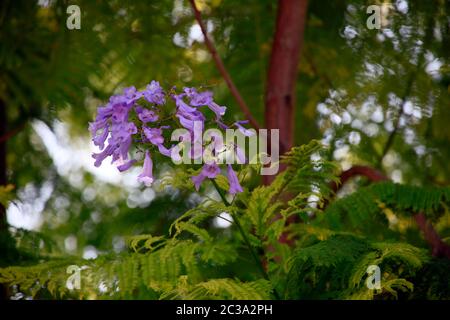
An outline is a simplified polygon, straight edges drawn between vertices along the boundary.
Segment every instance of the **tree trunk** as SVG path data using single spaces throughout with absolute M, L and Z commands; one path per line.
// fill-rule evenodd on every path
M 268 76 L 265 100 L 265 123 L 267 129 L 279 129 L 279 134 L 280 142 L 279 147 L 280 155 L 282 155 L 291 149 L 294 144 L 295 123 L 294 121 L 296 80 L 298 71 L 299 58 L 302 46 L 307 15 L 308 0 L 279 0 L 278 7 L 276 26 L 269 65 Z M 263 183 L 267 185 L 273 181 L 275 176 L 268 176 L 263 176 Z M 279 240 L 282 243 L 289 243 L 286 232 Z M 285 165 L 280 165 L 280 171 L 285 169 Z M 293 223 L 295 219 L 291 219 L 287 223 Z M 270 138 L 268 142 L 271 151 Z M 286 201 L 290 196 L 286 195 Z
M 6 152 L 6 140 L 0 142 L 0 186 L 7 185 L 7 179 Z M 6 241 L 6 233 L 8 232 L 6 216 L 6 208 L 0 203 L 0 237 L 1 241 Z M 0 97 L 0 138 L 6 134 L 7 130 L 6 106 L 3 100 Z M 7 288 L 0 283 L 0 300 L 5 300 L 7 297 Z M 0 248 L 0 258 L 5 256 L 5 252 L 1 252 L 6 249 L 2 246 Z
M 7 181 L 6 170 L 7 169 L 6 164 L 6 140 L 4 141 L 0 141 L 0 186 L 6 185 Z M 3 100 L 0 98 L 0 138 L 6 134 L 7 130 L 6 107 Z M 7 229 L 6 222 L 6 209 L 0 203 L 0 233 Z
M 278 8 L 276 27 L 273 43 L 269 67 L 265 101 L 266 105 L 265 112 L 266 127 L 269 129 L 280 129 L 280 155 L 289 150 L 294 145 L 294 120 L 295 98 L 295 88 L 300 54 L 303 41 L 303 37 L 305 26 L 308 0 L 280 0 Z

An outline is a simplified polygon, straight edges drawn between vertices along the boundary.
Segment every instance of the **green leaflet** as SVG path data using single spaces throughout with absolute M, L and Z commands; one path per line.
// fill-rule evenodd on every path
M 424 250 L 402 243 L 372 243 L 360 237 L 349 235 L 336 235 L 314 245 L 297 249 L 291 261 L 291 268 L 289 274 L 289 281 L 286 289 L 285 298 L 304 299 L 318 299 L 337 298 L 344 299 L 359 298 L 370 299 L 378 295 L 385 295 L 398 298 L 398 291 L 413 291 L 413 284 L 409 281 L 430 259 Z M 377 291 L 366 288 L 367 268 L 371 265 L 379 266 L 381 273 L 381 289 Z

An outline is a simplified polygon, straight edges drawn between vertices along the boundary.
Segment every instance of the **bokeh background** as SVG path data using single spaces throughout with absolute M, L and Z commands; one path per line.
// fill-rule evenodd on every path
M 9 235 L 1 247 L 0 266 L 17 264 L 26 257 L 11 250 L 11 244 L 29 254 L 67 254 L 90 259 L 102 254 L 127 250 L 125 237 L 139 234 L 165 234 L 172 220 L 200 201 L 201 195 L 177 188 L 145 188 L 136 181 L 139 167 L 122 174 L 106 161 L 100 168 L 94 167 L 91 155 L 94 150 L 87 128 L 98 107 L 106 102 L 109 96 L 131 85 L 142 88 L 155 78 L 166 88 L 173 85 L 202 87 L 214 92 L 216 101 L 228 107 L 227 120 L 243 119 L 243 115 L 214 65 L 188 1 L 178 0 L 144 1 L 110 1 L 2 0 L 0 6 L 0 108 L 1 144 L 6 147 L 0 169 L 3 175 L 1 199 L 6 207 L 6 223 L 1 226 Z M 414 0 L 380 1 L 347 0 L 319 1 L 310 1 L 296 81 L 295 144 L 299 145 L 316 138 L 329 147 L 327 156 L 345 170 L 356 164 L 365 164 L 382 170 L 395 182 L 417 185 L 448 185 L 450 177 L 450 4 L 448 0 L 425 1 Z M 267 71 L 277 12 L 277 0 L 197 0 L 197 4 L 212 39 L 229 72 L 256 119 L 263 124 Z M 368 30 L 366 7 L 374 3 L 382 7 L 382 29 Z M 66 26 L 67 6 L 76 3 L 81 9 L 81 29 L 69 30 Z M 159 163 L 156 176 L 162 179 L 171 172 L 170 163 Z M 210 227 L 225 230 L 230 225 L 217 218 Z M 450 235 L 448 226 L 439 231 L 445 237 Z M 208 188 L 204 194 L 213 196 Z

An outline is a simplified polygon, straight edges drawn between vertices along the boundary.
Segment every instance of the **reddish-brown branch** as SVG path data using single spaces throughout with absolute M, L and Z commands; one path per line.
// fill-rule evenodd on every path
M 239 91 L 232 80 L 230 75 L 227 70 L 214 45 L 210 39 L 206 28 L 202 20 L 201 14 L 196 5 L 195 0 L 190 0 L 191 5 L 197 22 L 201 29 L 204 39 L 206 45 L 215 63 L 217 68 L 224 79 L 231 93 L 237 102 L 241 110 L 254 129 L 258 130 L 260 126 L 256 120 L 252 115 L 247 105 L 243 99 Z
M 450 246 L 443 242 L 431 223 L 427 219 L 424 213 L 417 213 L 413 217 L 419 228 L 422 232 L 426 241 L 431 247 L 433 256 L 450 258 Z M 333 191 L 337 192 L 343 184 L 353 177 L 358 176 L 363 176 L 367 178 L 372 182 L 386 181 L 390 179 L 377 170 L 366 166 L 355 166 L 343 172 L 340 177 L 340 184 L 332 183 L 331 187 Z
M 414 218 L 421 231 L 423 232 L 425 240 L 431 245 L 432 251 L 433 256 L 440 257 L 445 257 L 450 258 L 450 246 L 444 243 L 436 231 L 423 213 L 415 214 Z
M 298 70 L 299 58 L 303 42 L 303 37 L 306 19 L 308 0 L 279 0 L 275 34 L 273 40 L 271 56 L 269 66 L 267 85 L 265 101 L 266 101 L 265 117 L 267 129 L 280 129 L 280 139 L 283 143 L 280 147 L 280 153 L 282 154 L 289 150 L 294 144 L 294 131 L 295 87 Z
M 0 143 L 4 143 L 5 142 L 12 137 L 18 133 L 25 127 L 26 123 L 27 122 L 23 122 L 23 123 L 19 125 L 15 128 L 5 133 L 0 136 Z
M 339 178 L 340 183 L 332 182 L 331 187 L 332 191 L 336 193 L 341 187 L 344 184 L 350 179 L 356 176 L 363 176 L 367 178 L 372 182 L 376 182 L 390 180 L 385 175 L 377 170 L 370 167 L 364 166 L 354 166 L 347 170 L 342 172 Z

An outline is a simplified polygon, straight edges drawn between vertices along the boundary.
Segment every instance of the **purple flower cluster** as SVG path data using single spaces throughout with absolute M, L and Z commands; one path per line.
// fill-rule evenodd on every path
M 143 91 L 139 91 L 134 87 L 125 88 L 122 94 L 112 96 L 106 105 L 98 108 L 95 121 L 89 124 L 89 128 L 94 144 L 100 148 L 100 152 L 92 154 L 95 161 L 95 166 L 100 166 L 105 159 L 111 156 L 113 162 L 122 173 L 132 167 L 138 160 L 130 158 L 130 149 L 133 143 L 139 144 L 146 149 L 143 164 L 142 172 L 138 177 L 138 181 L 150 186 L 154 181 L 153 172 L 153 163 L 150 150 L 158 151 L 162 155 L 172 157 L 172 149 L 177 148 L 176 144 L 166 149 L 164 142 L 163 130 L 173 126 L 163 125 L 168 119 L 172 121 L 174 128 L 184 128 L 189 132 L 190 138 L 194 138 L 194 129 L 204 130 L 207 119 L 201 110 L 202 107 L 207 107 L 214 113 L 215 117 L 212 123 L 222 129 L 230 128 L 222 122 L 222 118 L 226 111 L 226 107 L 221 106 L 214 102 L 212 92 L 208 91 L 199 92 L 194 88 L 184 88 L 182 93 L 176 94 L 173 87 L 170 94 L 166 94 L 157 81 L 152 81 Z M 214 179 L 220 174 L 221 170 L 217 162 L 212 161 L 204 164 L 199 174 L 191 178 L 197 191 L 206 178 Z M 243 191 L 236 174 L 229 163 L 226 170 L 230 186 L 229 193 L 235 194 Z M 175 102 L 175 113 L 165 119 L 161 119 L 166 110 L 162 109 L 169 97 Z M 241 125 L 247 121 L 239 121 L 232 124 L 245 135 L 250 137 L 253 133 Z M 194 150 L 189 156 L 193 159 L 198 157 Z M 204 152 L 201 145 L 200 153 Z M 196 141 L 191 140 L 195 145 Z

